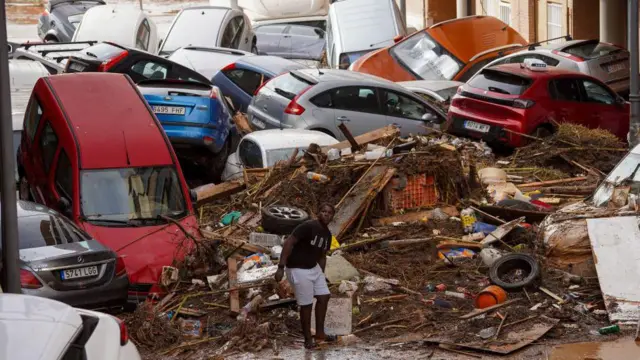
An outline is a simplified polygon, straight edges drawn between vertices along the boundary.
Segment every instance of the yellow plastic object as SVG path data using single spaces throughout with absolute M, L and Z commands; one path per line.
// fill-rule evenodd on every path
M 331 248 L 329 249 L 333 250 L 336 249 L 340 247 L 340 243 L 337 240 L 335 236 L 332 236 L 331 244 Z

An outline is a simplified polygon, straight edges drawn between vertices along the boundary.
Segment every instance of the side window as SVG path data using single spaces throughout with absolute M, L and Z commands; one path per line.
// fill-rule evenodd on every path
M 306 26 L 291 26 L 288 32 L 291 34 L 295 35 L 306 36 L 316 38 L 320 37 L 319 36 L 319 35 L 314 29 L 314 28 Z
M 244 140 L 240 143 L 238 151 L 240 159 L 244 166 L 248 168 L 263 168 L 262 154 L 259 146 L 254 142 L 250 140 Z
M 143 50 L 147 51 L 148 49 L 150 34 L 150 27 L 149 23 L 147 19 L 144 19 L 139 28 L 136 37 L 136 47 L 137 47 Z
M 232 42 L 232 48 L 239 48 L 243 32 L 244 32 L 244 28 L 245 24 L 244 17 L 240 16 L 232 20 L 236 22 L 236 27 L 234 36 Z
M 422 121 L 425 114 L 430 114 L 435 115 L 431 110 L 421 103 L 404 95 L 388 91 L 383 91 L 384 97 L 383 95 L 385 113 L 386 115 L 396 117 Z
M 611 105 L 615 104 L 615 97 L 605 88 L 599 84 L 589 80 L 581 80 L 585 90 L 586 97 L 585 101 L 590 102 Z
M 234 70 L 225 71 L 224 74 L 235 84 L 239 87 L 246 93 L 252 96 L 260 85 L 267 79 L 263 80 L 264 75 L 258 73 L 250 70 L 240 69 L 232 69 Z
M 287 26 L 283 25 L 264 25 L 253 29 L 257 32 L 255 33 L 264 34 L 281 34 Z
M 50 122 L 47 122 L 42 134 L 40 141 L 43 163 L 45 171 L 48 173 L 55 155 L 58 145 L 58 139 L 52 127 Z
M 534 58 L 538 59 L 544 62 L 549 66 L 554 66 L 554 67 L 558 65 L 560 61 L 554 58 L 548 56 L 536 54 Z
M 36 97 L 32 95 L 28 108 L 29 109 L 24 126 L 25 126 L 25 130 L 28 135 L 29 140 L 33 142 L 42 114 L 42 109 Z
M 464 73 L 458 81 L 465 82 L 466 82 L 474 75 L 484 67 L 492 61 L 496 59 L 496 57 L 492 57 L 485 59 L 478 62 L 474 64 L 465 71 Z
M 137 76 L 144 78 L 140 80 L 149 79 L 153 80 L 155 79 L 159 79 L 161 80 L 166 78 L 169 71 L 168 66 L 147 60 L 143 60 L 138 62 L 132 66 L 131 71 Z
M 222 47 L 234 48 L 238 48 L 240 43 L 242 32 L 243 27 L 244 29 L 244 18 L 241 16 L 237 16 L 229 21 L 225 30 L 222 37 L 221 44 Z
M 310 99 L 310 102 L 319 107 L 324 108 L 331 108 L 333 104 L 332 103 L 331 94 L 328 90 Z
M 56 189 L 60 197 L 64 197 L 71 202 L 73 198 L 73 185 L 72 169 L 70 160 L 63 148 L 58 158 L 57 166 L 55 172 L 55 183 Z
M 563 101 L 571 101 L 580 102 L 580 89 L 577 82 L 573 79 L 558 79 L 560 80 L 555 80 L 550 83 L 549 90 L 552 98 L 556 100 Z
M 333 104 L 333 108 L 358 112 L 375 113 L 379 113 L 379 104 L 375 88 L 359 87 L 341 87 L 343 88 L 334 89 L 331 95 Z

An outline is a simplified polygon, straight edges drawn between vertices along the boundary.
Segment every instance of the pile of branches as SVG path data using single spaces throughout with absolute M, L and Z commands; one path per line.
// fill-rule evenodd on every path
M 153 350 L 163 349 L 178 343 L 181 339 L 181 332 L 176 322 L 172 323 L 168 317 L 164 314 L 158 313 L 150 302 L 146 302 L 139 305 L 128 323 L 128 327 L 131 337 L 138 347 Z

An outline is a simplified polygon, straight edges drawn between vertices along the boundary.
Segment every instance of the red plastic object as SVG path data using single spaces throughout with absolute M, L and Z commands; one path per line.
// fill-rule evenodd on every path
M 438 200 L 438 196 L 433 176 L 428 176 L 425 174 L 408 176 L 406 186 L 402 189 L 396 190 L 392 187 L 389 187 L 388 196 L 388 205 L 391 210 L 395 211 L 403 209 L 413 209 L 427 207 L 431 207 L 437 204 Z

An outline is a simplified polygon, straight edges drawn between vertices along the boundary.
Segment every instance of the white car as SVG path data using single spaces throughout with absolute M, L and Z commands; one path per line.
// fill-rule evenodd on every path
M 156 25 L 147 13 L 134 6 L 128 5 L 102 5 L 90 9 L 86 12 L 73 37 L 72 42 L 91 41 L 109 41 L 120 45 L 145 51 L 155 53 L 158 47 L 158 38 Z
M 107 314 L 75 308 L 57 301 L 28 295 L 0 293 L 0 358 L 5 359 L 53 360 L 66 359 L 107 360 L 140 360 L 141 358 L 134 344 L 129 340 L 125 324 L 117 318 Z
M 236 49 L 247 51 L 257 54 L 257 39 L 249 19 L 240 8 L 235 7 L 207 6 L 184 8 L 177 14 L 158 52 L 159 56 L 168 56 L 181 47 L 202 47 L 207 48 L 218 47 Z
M 243 137 L 239 143 L 237 151 L 229 156 L 224 170 L 222 176 L 222 180 L 225 181 L 243 177 L 243 168 L 261 168 L 270 167 L 274 165 L 279 161 L 287 160 L 291 156 L 295 149 L 300 149 L 298 156 L 302 156 L 304 151 L 310 144 L 314 143 L 321 146 L 327 146 L 337 144 L 338 140 L 327 134 L 319 131 L 295 129 L 273 129 L 252 132 Z

